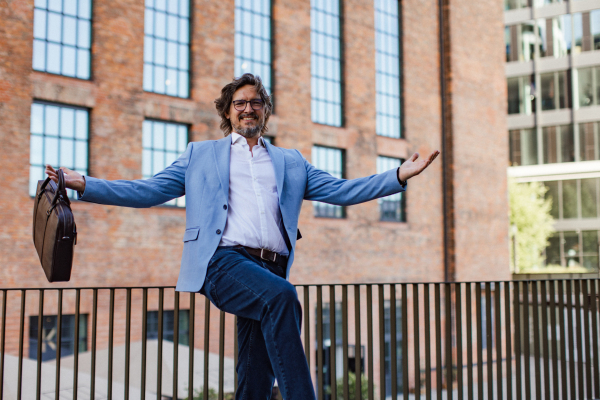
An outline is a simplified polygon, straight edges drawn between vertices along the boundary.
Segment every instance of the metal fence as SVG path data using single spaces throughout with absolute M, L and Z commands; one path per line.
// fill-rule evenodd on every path
M 302 337 L 318 399 L 579 399 L 600 398 L 598 305 L 599 279 L 448 283 L 399 283 L 336 285 L 298 285 L 297 290 L 303 313 Z M 2 295 L 0 327 L 0 399 L 79 399 L 232 399 L 238 383 L 234 366 L 237 359 L 237 339 L 235 318 L 216 309 L 201 295 L 175 292 L 173 287 L 0 289 Z

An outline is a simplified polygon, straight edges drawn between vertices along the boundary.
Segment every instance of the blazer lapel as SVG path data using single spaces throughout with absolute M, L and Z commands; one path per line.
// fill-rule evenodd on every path
M 229 185 L 230 163 L 231 141 L 231 135 L 229 135 L 222 139 L 215 141 L 213 149 L 214 151 L 215 160 L 217 167 L 217 171 L 221 185 L 224 191 L 224 194 L 227 198 L 229 195 Z
M 282 197 L 282 193 L 285 171 L 285 161 L 282 152 L 277 148 L 264 140 L 267 150 L 271 158 L 274 169 L 276 180 L 277 189 L 280 201 Z

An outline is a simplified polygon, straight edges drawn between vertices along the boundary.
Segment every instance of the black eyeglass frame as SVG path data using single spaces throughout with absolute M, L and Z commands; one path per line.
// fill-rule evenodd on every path
M 264 108 L 265 102 L 261 99 L 254 99 L 250 100 L 236 100 L 232 101 L 232 103 L 234 107 L 237 111 L 244 111 L 246 108 L 248 103 L 250 103 L 251 108 L 254 110 L 260 110 Z M 239 107 L 243 104 L 243 107 Z

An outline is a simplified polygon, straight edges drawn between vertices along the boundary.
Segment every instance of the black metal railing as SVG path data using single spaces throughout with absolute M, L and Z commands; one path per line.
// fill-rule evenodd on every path
M 581 399 L 600 398 L 598 279 L 447 283 L 398 283 L 333 285 L 297 285 L 299 300 L 303 307 L 303 341 L 318 399 L 511 399 Z M 159 399 L 230 399 L 236 389 L 237 336 L 235 318 L 217 310 L 201 295 L 175 292 L 173 287 L 138 287 L 108 288 L 91 287 L 48 289 L 1 289 L 0 348 L 0 399 L 58 398 Z M 195 307 L 198 301 L 204 301 L 204 307 Z

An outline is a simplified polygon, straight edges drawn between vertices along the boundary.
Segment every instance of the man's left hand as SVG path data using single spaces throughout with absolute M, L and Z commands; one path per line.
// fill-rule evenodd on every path
M 426 158 L 416 161 L 419 157 L 419 153 L 414 153 L 408 160 L 401 164 L 398 174 L 401 181 L 405 181 L 414 176 L 418 175 L 430 165 L 440 153 L 437 149 Z

